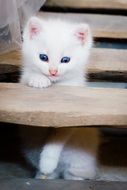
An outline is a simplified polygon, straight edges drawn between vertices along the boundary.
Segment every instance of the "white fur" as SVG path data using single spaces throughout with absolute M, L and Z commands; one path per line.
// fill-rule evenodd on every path
M 39 165 L 40 169 L 41 172 L 47 175 L 48 174 L 52 173 L 57 167 L 58 161 L 59 161 L 59 157 L 61 152 L 61 148 L 62 144 L 57 145 L 57 143 L 55 144 L 50 144 L 46 145 L 41 153 L 40 157 L 40 161 Z
M 41 173 L 50 177 L 52 175 L 55 173 L 58 174 L 53 176 L 57 176 L 61 175 L 66 179 L 77 179 L 81 180 L 86 179 L 90 179 L 95 178 L 97 170 L 97 152 L 99 140 L 98 133 L 97 129 L 89 128 L 85 128 L 75 129 L 77 128 L 70 129 L 66 129 L 62 128 L 64 129 L 53 129 L 56 131 L 51 135 L 53 136 L 49 136 L 48 140 L 41 153 L 40 158 L 40 165 L 39 165 Z
M 43 147 L 43 151 L 41 152 L 39 165 L 40 169 L 40 172 L 46 174 L 48 174 L 53 173 L 53 172 L 57 167 L 61 153 L 66 142 L 72 133 L 72 129 L 69 130 L 69 134 L 68 131 L 68 129 L 64 129 L 64 131 L 62 130 L 58 130 L 56 129 L 50 137 L 47 142 L 45 146 Z
M 92 39 L 90 30 L 88 24 L 76 24 L 63 21 L 59 20 L 49 20 L 45 21 L 35 17 L 32 17 L 28 22 L 24 31 L 23 39 L 24 39 L 22 51 L 23 57 L 23 67 L 21 77 L 21 82 L 30 86 L 41 88 L 50 86 L 53 82 L 63 85 L 78 85 L 80 86 L 85 84 L 85 77 L 84 75 L 87 61 L 92 43 Z M 75 34 L 81 31 L 81 32 L 86 30 L 87 35 L 84 43 L 81 43 L 81 40 Z M 30 25 L 34 24 L 39 31 L 30 39 Z M 40 60 L 39 55 L 41 53 L 47 54 L 49 58 L 49 62 L 47 63 Z M 69 63 L 65 64 L 60 64 L 60 59 L 65 56 L 69 56 L 71 59 Z M 58 76 L 49 76 L 49 69 L 58 69 Z
M 25 29 L 23 39 L 24 37 L 23 50 L 23 61 L 24 65 L 23 70 L 21 77 L 21 82 L 30 86 L 41 88 L 50 86 L 53 82 L 61 85 L 77 85 L 81 86 L 85 84 L 85 78 L 84 74 L 91 46 L 92 46 L 92 39 L 90 30 L 88 25 L 84 24 L 75 24 L 57 20 L 42 21 L 36 17 L 30 19 Z M 55 132 L 49 137 L 40 155 L 39 169 L 41 173 L 48 176 L 48 178 L 51 178 L 62 175 L 66 179 L 90 179 L 96 177 L 96 171 L 97 165 L 96 160 L 96 156 L 98 144 L 98 135 L 96 129 L 67 129 L 63 128 L 54 130 Z M 41 53 L 47 54 L 49 58 L 49 62 L 44 62 L 40 60 L 39 55 Z M 56 77 L 49 76 L 49 69 L 58 69 L 58 76 Z M 63 56 L 67 56 L 71 58 L 70 62 L 66 64 L 61 64 L 60 61 Z M 31 34 L 31 25 L 35 25 L 36 31 Z

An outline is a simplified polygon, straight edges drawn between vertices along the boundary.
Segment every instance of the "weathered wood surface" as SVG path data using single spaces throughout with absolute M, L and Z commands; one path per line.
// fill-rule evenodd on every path
M 40 126 L 50 126 L 54 127 L 73 126 L 89 126 L 91 125 L 96 126 L 107 125 L 127 127 L 127 89 L 111 89 L 91 88 L 77 87 L 55 86 L 45 89 L 37 89 L 21 85 L 22 84 L 10 84 L 4 83 L 0 85 L 0 122 L 7 122 L 21 124 Z
M 94 74 L 94 78 L 97 78 L 97 76 L 101 76 L 103 80 L 103 77 L 104 75 L 108 77 L 107 80 L 112 79 L 112 80 L 123 81 L 127 81 L 127 50 L 113 49 L 97 48 L 93 48 L 88 66 L 88 74 L 92 77 Z M 21 56 L 19 52 L 18 51 L 15 51 L 1 55 L 0 56 L 0 74 L 12 73 L 19 69 L 19 68 L 21 64 Z
M 123 39 L 127 39 L 127 24 L 124 23 L 127 23 L 127 17 L 125 16 L 110 15 L 106 15 L 94 14 L 96 15 L 90 14 L 83 14 L 75 13 L 77 14 L 71 13 L 52 13 L 40 12 L 39 15 L 40 17 L 45 18 L 61 18 L 67 20 L 68 20 L 79 23 L 81 22 L 85 22 L 89 23 L 92 29 L 94 37 L 103 38 L 110 38 Z M 78 4 L 78 1 L 77 2 Z
M 74 0 L 47 0 L 46 5 L 49 6 L 61 7 L 66 8 L 64 7 L 71 8 L 78 8 L 82 9 L 84 8 L 88 8 L 97 9 L 95 8 L 104 9 L 118 9 L 127 10 L 127 0 L 78 0 L 80 1 Z
M 127 50 L 116 49 L 94 48 L 91 53 L 90 62 L 89 60 L 88 69 L 88 76 L 90 80 L 102 80 L 120 82 L 127 82 L 127 58 L 126 53 L 127 55 Z
M 2 190 L 15 190 L 19 189 L 28 190 L 79 190 L 77 189 L 82 190 L 126 190 L 127 188 L 127 182 L 111 182 L 97 181 L 82 181 L 58 180 L 44 180 L 26 179 L 20 179 L 16 178 L 18 179 L 0 179 L 1 189 Z
M 1 54 L 0 57 L 0 74 L 12 73 L 18 70 L 19 70 L 19 68 L 21 64 L 21 56 L 20 51 L 10 51 L 12 52 Z
M 98 48 L 94 48 L 91 53 L 90 60 L 88 66 L 89 73 L 98 72 L 108 72 L 106 71 L 111 72 L 109 71 L 118 72 L 127 72 L 127 50 L 118 49 L 114 49 Z

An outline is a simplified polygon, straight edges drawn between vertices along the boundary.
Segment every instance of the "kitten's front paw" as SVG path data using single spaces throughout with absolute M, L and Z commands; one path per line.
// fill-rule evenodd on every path
M 31 77 L 28 82 L 27 84 L 32 87 L 41 88 L 45 88 L 49 86 L 51 86 L 51 82 L 47 77 L 43 76 L 34 76 L 36 77 Z
M 49 174 L 54 173 L 52 172 L 56 169 L 57 165 L 57 160 L 54 158 L 46 157 L 42 157 L 40 161 L 40 171 L 44 174 Z
M 35 179 L 43 179 L 41 180 L 46 179 L 58 179 L 59 177 L 59 173 L 55 172 L 51 173 L 48 175 L 43 174 L 39 171 L 38 171 L 35 177 Z

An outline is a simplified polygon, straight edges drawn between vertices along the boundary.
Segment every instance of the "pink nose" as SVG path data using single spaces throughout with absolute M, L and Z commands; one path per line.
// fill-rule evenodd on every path
M 57 70 L 50 69 L 49 71 L 50 75 L 55 76 L 56 76 L 57 72 L 59 71 Z

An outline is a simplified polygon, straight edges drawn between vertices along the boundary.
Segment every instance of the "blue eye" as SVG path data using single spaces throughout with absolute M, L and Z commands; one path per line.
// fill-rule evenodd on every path
M 70 62 L 70 57 L 64 57 L 61 59 L 61 63 L 66 63 Z
M 42 61 L 47 62 L 48 62 L 48 56 L 45 54 L 40 54 L 39 57 Z

